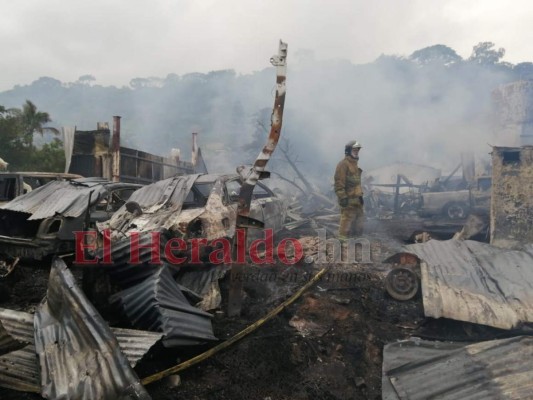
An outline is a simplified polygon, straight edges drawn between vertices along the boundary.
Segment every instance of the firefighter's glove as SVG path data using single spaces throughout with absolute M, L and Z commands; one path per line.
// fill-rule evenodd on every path
M 340 199 L 339 200 L 339 205 L 342 207 L 347 207 L 348 205 L 348 198 L 342 198 Z

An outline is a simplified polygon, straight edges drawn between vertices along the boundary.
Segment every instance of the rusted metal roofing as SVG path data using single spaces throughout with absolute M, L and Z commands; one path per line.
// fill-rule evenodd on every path
M 431 240 L 425 243 L 406 246 L 406 252 L 414 254 L 421 260 L 422 290 L 425 316 L 436 318 L 443 317 L 506 329 L 518 328 L 521 324 L 533 322 L 533 245 L 529 245 L 524 251 L 504 250 L 481 242 L 452 240 L 446 241 Z
M 37 310 L 34 318 L 35 338 L 35 347 L 39 360 L 41 376 L 41 393 L 43 397 L 55 399 L 59 398 L 92 399 L 151 399 L 118 346 L 118 342 L 109 327 L 77 286 L 74 278 L 62 260 L 55 259 L 51 269 L 46 300 Z
M 497 340 L 466 345 L 455 343 L 431 342 L 413 338 L 384 346 L 382 385 L 382 399 L 387 400 L 459 399 L 466 400 L 501 400 L 530 398 L 533 391 L 533 337 L 520 336 L 507 339 Z
M 97 203 L 100 195 L 107 191 L 107 186 L 113 183 L 101 178 L 82 178 L 70 181 L 53 181 L 11 201 L 0 208 L 8 210 L 32 214 L 27 220 L 37 220 L 52 217 L 58 214 L 67 217 L 79 217 L 86 211 L 90 194 L 91 204 Z
M 14 338 L 27 344 L 24 348 L 0 356 L 0 386 L 20 391 L 40 392 L 40 376 L 34 341 L 34 314 L 0 308 L 0 320 L 9 334 Z M 151 332 L 117 328 L 111 328 L 119 343 L 120 348 L 127 358 L 133 368 L 156 342 L 161 339 L 162 334 Z
M 169 271 L 168 266 L 164 266 L 152 271 L 152 275 L 142 282 L 132 287 L 115 294 L 110 298 L 110 302 L 120 308 L 135 328 L 160 332 L 164 333 L 163 344 L 168 347 L 195 345 L 218 339 L 213 335 L 211 321 L 212 315 L 190 305 Z

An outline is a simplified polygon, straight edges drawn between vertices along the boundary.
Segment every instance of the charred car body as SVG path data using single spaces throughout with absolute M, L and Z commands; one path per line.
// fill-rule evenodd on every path
M 112 242 L 123 240 L 134 232 L 167 232 L 169 237 L 176 237 L 184 239 L 202 238 L 211 241 L 221 238 L 231 239 L 235 235 L 238 217 L 237 213 L 239 194 L 242 184 L 242 178 L 236 174 L 221 175 L 217 174 L 178 176 L 146 186 L 133 193 L 129 201 L 115 213 L 109 221 L 99 225 L 100 232 L 109 228 Z M 253 191 L 249 219 L 255 227 L 271 229 L 275 232 L 283 228 L 287 212 L 288 202 L 286 198 L 275 193 L 262 183 L 257 183 Z
M 57 254 L 66 254 L 74 251 L 75 241 L 75 236 L 74 232 L 89 228 L 97 222 L 109 219 L 114 212 L 127 201 L 129 197 L 140 185 L 125 183 L 113 183 L 101 178 L 82 178 L 69 181 L 53 181 L 13 200 L 0 208 L 0 253 L 2 262 L 7 266 L 19 260 L 40 260 L 50 255 Z
M 418 211 L 419 215 L 424 216 L 442 215 L 446 218 L 454 220 L 457 219 L 464 219 L 472 212 L 478 212 L 487 213 L 490 207 L 491 187 L 491 176 L 481 176 L 476 178 L 476 186 L 467 189 L 451 191 L 447 190 L 441 191 L 434 191 L 421 193 L 420 209 Z
M 39 172 L 2 172 L 0 175 L 0 204 L 4 204 L 19 196 L 27 193 L 52 181 L 81 178 L 81 175 L 61 173 Z

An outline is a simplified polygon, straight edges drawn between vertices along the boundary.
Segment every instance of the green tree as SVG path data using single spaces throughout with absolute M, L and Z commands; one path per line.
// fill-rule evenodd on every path
M 493 65 L 499 62 L 501 58 L 505 55 L 505 48 L 494 49 L 495 44 L 492 42 L 481 42 L 473 47 L 472 53 L 468 61 L 478 64 L 483 65 Z
M 447 46 L 440 44 L 430 46 L 416 51 L 412 53 L 409 57 L 409 59 L 421 65 L 435 64 L 442 65 L 450 65 L 462 61 L 462 58 L 451 48 Z
M 64 153 L 62 147 L 62 142 L 56 138 L 50 143 L 45 144 L 41 149 L 36 149 L 33 145 L 33 136 L 34 132 L 42 133 L 46 130 L 58 131 L 54 128 L 46 127 L 42 125 L 51 121 L 49 113 L 37 111 L 37 107 L 29 100 L 24 104 L 22 109 L 10 109 L 0 106 L 0 156 L 10 164 L 10 170 L 15 171 L 26 171 L 31 170 L 57 172 L 61 172 L 64 168 Z
M 38 111 L 36 105 L 29 100 L 26 100 L 19 115 L 22 131 L 23 142 L 26 147 L 33 147 L 33 136 L 36 132 L 42 135 L 45 130 L 50 130 L 56 133 L 60 133 L 54 128 L 48 127 L 44 127 L 44 124 L 52 121 L 48 113 L 44 112 Z

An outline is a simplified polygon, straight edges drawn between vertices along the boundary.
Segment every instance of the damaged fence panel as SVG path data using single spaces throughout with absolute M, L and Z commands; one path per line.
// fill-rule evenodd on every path
M 382 388 L 382 396 L 384 400 L 462 399 L 466 400 L 483 399 L 505 400 L 530 398 L 533 391 L 533 365 L 531 361 L 533 354 L 533 338 L 521 336 L 512 338 L 471 344 L 467 345 L 456 343 L 430 342 L 415 338 L 386 345 L 384 349 Z
M 405 247 L 407 253 L 415 254 L 421 261 L 422 287 L 424 312 L 427 317 L 439 318 L 444 317 L 457 320 L 481 324 L 503 329 L 517 328 L 526 323 L 533 323 L 533 244 L 520 251 L 505 250 L 481 242 L 453 240 L 445 241 L 431 240 L 425 243 L 409 245 Z
M 81 399 L 150 399 L 121 350 L 117 341 L 107 324 L 88 301 L 76 284 L 74 278 L 62 260 L 56 259 L 53 263 L 50 276 L 46 302 L 41 305 L 35 315 L 34 325 L 35 329 L 35 344 L 40 366 L 42 395 L 46 398 Z

